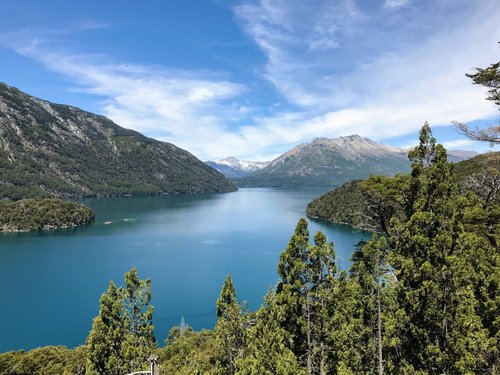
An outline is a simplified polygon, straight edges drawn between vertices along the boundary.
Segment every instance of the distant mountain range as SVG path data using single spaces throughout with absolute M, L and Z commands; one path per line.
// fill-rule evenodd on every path
M 53 197 L 67 197 L 177 193 L 225 192 L 235 190 L 236 186 L 227 180 L 224 176 L 189 153 L 169 143 L 154 140 L 134 131 L 122 128 L 107 118 L 71 106 L 51 103 L 26 94 L 13 87 L 0 83 L 0 198 Z
M 242 187 L 313 187 L 317 186 L 332 187 L 340 185 L 348 180 L 363 179 L 373 174 L 386 175 L 393 175 L 400 172 L 408 172 L 410 168 L 410 163 L 407 157 L 407 150 L 388 146 L 357 135 L 352 135 L 333 139 L 323 138 L 317 138 L 313 142 L 301 144 L 287 152 L 271 162 L 266 167 L 243 176 L 237 183 Z M 450 151 L 450 160 L 454 162 L 467 159 L 476 155 L 478 153 L 466 151 Z
M 208 165 L 217 170 L 223 174 L 228 178 L 233 179 L 238 179 L 248 174 L 248 173 L 260 170 L 267 166 L 271 162 L 262 162 L 246 161 L 240 160 L 234 157 L 229 157 L 224 159 L 212 161 L 205 161 Z

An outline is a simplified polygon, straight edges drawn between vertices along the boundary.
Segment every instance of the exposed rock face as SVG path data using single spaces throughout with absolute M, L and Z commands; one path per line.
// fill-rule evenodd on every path
M 70 106 L 51 103 L 28 95 L 12 87 L 0 83 L 0 198 L 45 197 L 65 197 L 136 194 L 223 192 L 235 190 L 235 185 L 225 179 L 223 175 L 199 160 L 188 152 L 168 143 L 148 138 L 137 132 L 122 128 L 107 118 Z
M 352 135 L 333 139 L 319 138 L 310 143 L 304 143 L 290 150 L 271 162 L 268 166 L 259 171 L 251 173 L 241 179 L 238 183 L 241 186 L 308 187 L 323 186 L 331 187 L 338 186 L 347 181 L 366 178 L 370 175 L 393 175 L 400 172 L 408 172 L 410 168 L 410 163 L 407 157 L 407 150 L 391 147 L 357 135 Z M 475 153 L 459 153 L 451 158 L 454 161 L 462 160 L 468 156 L 473 157 Z

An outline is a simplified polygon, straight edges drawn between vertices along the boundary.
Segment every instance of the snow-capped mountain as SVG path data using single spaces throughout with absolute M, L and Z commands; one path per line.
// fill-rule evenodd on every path
M 240 178 L 251 172 L 257 171 L 267 166 L 270 162 L 260 162 L 248 161 L 240 160 L 234 157 L 229 157 L 224 159 L 212 161 L 205 161 L 208 165 L 222 173 L 228 178 Z

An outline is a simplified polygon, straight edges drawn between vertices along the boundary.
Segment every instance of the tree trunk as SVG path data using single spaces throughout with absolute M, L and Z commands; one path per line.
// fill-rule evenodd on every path
M 306 298 L 306 303 L 307 325 L 307 369 L 308 375 L 312 375 L 313 374 L 312 363 L 312 350 L 311 329 L 311 315 L 309 301 L 309 296 L 307 293 Z
M 378 371 L 379 375 L 383 375 L 383 366 L 382 345 L 382 334 L 381 313 L 381 305 L 380 288 L 378 285 L 377 290 L 377 318 L 378 330 L 377 334 L 378 338 Z
M 321 318 L 320 339 L 320 375 L 326 375 L 325 362 L 325 353 L 324 336 L 323 331 L 324 333 L 324 321 L 325 319 L 323 315 L 324 313 L 324 299 L 322 295 L 321 300 L 321 314 L 320 312 Z

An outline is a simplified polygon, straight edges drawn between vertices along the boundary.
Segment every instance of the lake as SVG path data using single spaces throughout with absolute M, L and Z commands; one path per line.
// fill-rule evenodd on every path
M 247 300 L 251 311 L 261 306 L 263 296 L 278 280 L 276 268 L 281 251 L 285 248 L 299 218 L 303 216 L 307 203 L 326 191 L 315 189 L 293 190 L 265 189 L 241 189 L 235 193 L 194 195 L 171 195 L 148 197 L 89 199 L 83 202 L 96 211 L 96 221 L 85 227 L 28 233 L 0 233 L 0 294 L 2 301 L 0 312 L 0 352 L 50 345 L 65 345 L 71 347 L 83 344 L 99 308 L 99 299 L 111 280 L 123 286 L 123 274 L 135 265 L 141 278 L 151 278 L 153 295 L 155 335 L 161 346 L 171 327 L 179 324 L 182 316 L 193 329 L 213 328 L 216 320 L 215 305 L 226 274 L 232 274 L 239 300 Z M 318 230 L 322 230 L 335 245 L 336 253 L 342 269 L 348 268 L 348 260 L 356 242 L 370 237 L 370 233 L 344 225 L 335 225 L 323 222 L 310 221 L 311 236 Z

